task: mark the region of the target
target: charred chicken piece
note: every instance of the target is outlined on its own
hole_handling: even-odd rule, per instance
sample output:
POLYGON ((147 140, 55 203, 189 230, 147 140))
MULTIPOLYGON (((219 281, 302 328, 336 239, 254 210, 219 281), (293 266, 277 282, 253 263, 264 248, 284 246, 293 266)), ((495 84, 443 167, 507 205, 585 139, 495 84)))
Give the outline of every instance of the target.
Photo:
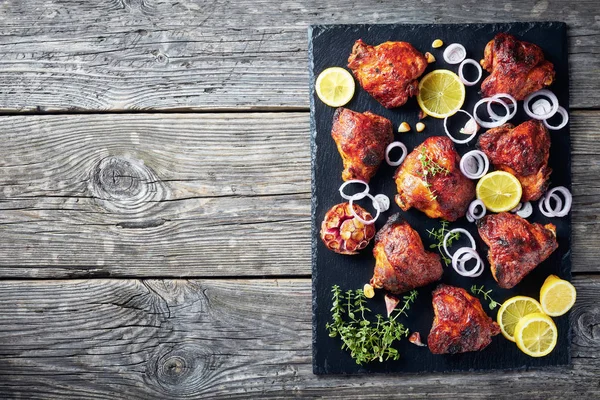
POLYGON ((482 239, 489 247, 488 258, 493 276, 501 288, 510 289, 519 283, 527 274, 548 257, 558 246, 556 239, 556 228, 553 224, 541 225, 537 223, 531 223, 515 214, 505 212, 486 216, 479 221, 478 230, 482 239))
POLYGON ((332 130, 331 134, 336 144, 343 161, 344 169, 341 176, 344 181, 356 179, 368 182, 376 172, 380 164, 384 160, 386 148, 393 140, 392 123, 387 119, 370 112, 358 113, 345 108, 338 108, 334 114, 332 130))
POLYGON ((475 184, 461 173, 459 166, 460 158, 451 140, 446 137, 435 136, 427 139, 407 156, 403 163, 397 170, 394 177, 398 193, 395 197, 395 201, 404 212, 414 206, 431 218, 442 218, 448 221, 454 221, 465 215, 471 201, 475 196, 475 184))
POLYGON ((443 273, 439 255, 425 251, 420 236, 407 222, 400 219, 399 214, 393 214, 382 229, 377 233, 373 252, 376 262, 373 277, 369 283, 375 288, 382 288, 394 294, 402 293, 431 283, 440 279, 443 273))
POLYGON ((540 47, 534 44, 518 40, 512 35, 505 33, 499 33, 485 46, 484 57, 480 63, 484 69, 491 73, 483 82, 481 86, 481 91, 484 96, 488 97, 498 93, 509 93, 518 100, 522 100, 530 94, 552 84, 555 76, 554 65, 545 59, 543 52, 540 47))
POLYGON ((541 197, 548 187, 548 180, 552 171, 548 166, 550 143, 550 136, 542 121, 530 120, 515 127, 511 124, 506 124, 489 130, 480 136, 478 146, 488 157, 495 168, 511 173, 520 181, 522 188, 522 202, 537 200, 541 197))
POLYGON ((393 42, 389 41, 376 46, 367 45, 360 39, 355 42, 348 60, 348 66, 353 72, 363 89, 367 92, 386 108, 393 108, 401 106, 407 102, 408 98, 418 93, 418 79, 423 73, 427 66, 427 61, 424 55, 414 48, 409 42, 393 42))
MULTIPOLYGON (((351 255, 358 254, 358 251, 364 249, 375 235, 375 229, 374 224, 365 225, 353 216, 350 210, 350 204, 346 202, 334 206, 327 212, 321 226, 320 234, 323 241, 328 248, 333 251, 340 254, 351 255)), ((372 219, 370 213, 358 205, 353 204, 356 214, 364 220, 368 221, 372 219)))
POLYGON ((433 293, 434 322, 427 340, 429 348, 433 354, 452 354, 482 350, 491 343, 492 337, 500 333, 500 327, 484 311, 479 300, 467 293, 464 289, 441 284, 433 293))

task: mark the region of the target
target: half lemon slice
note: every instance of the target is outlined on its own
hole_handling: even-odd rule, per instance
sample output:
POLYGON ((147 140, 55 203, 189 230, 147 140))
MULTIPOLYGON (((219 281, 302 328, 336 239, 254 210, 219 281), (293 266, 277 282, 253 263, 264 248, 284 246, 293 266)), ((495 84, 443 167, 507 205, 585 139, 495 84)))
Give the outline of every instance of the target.
POLYGON ((520 201, 522 194, 522 188, 518 179, 513 175, 504 171, 494 171, 483 176, 479 181, 476 187, 476 194, 478 199, 482 200, 487 209, 493 212, 503 212, 508 211, 516 207, 520 201))
POLYGON ((572 308, 576 299, 576 290, 570 282, 561 279, 555 275, 550 275, 545 281, 540 290, 540 302, 543 310, 547 315, 555 317, 563 315, 572 308))
POLYGON ((355 90, 355 84, 354 79, 348 70, 338 67, 332 67, 326 69, 318 75, 315 85, 315 89, 318 97, 326 104, 332 107, 341 107, 348 103, 353 97, 355 90))
POLYGON ((442 119, 455 114, 463 105, 465 98, 465 87, 458 76, 454 72, 440 68, 429 73, 422 78, 418 86, 419 92, 417 96, 417 101, 423 112, 430 116, 442 119))

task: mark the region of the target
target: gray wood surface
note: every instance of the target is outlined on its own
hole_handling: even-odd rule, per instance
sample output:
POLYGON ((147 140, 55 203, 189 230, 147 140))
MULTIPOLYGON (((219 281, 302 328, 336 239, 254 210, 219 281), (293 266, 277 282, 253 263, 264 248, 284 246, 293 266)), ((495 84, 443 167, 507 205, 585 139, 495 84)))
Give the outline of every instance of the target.
MULTIPOLYGON (((310 271, 310 175, 308 113, 235 113, 231 114, 132 114, 57 116, 13 116, 0 118, 0 138, 4 152, 0 165, 0 240, 0 275, 5 277, 216 276, 309 275, 310 271)), ((600 240, 597 199, 600 194, 600 114, 593 111, 572 112, 574 219, 573 268, 574 272, 598 272, 597 245, 600 240)))
POLYGON ((491 398, 500 399, 591 399, 600 397, 600 359, 596 356, 600 348, 600 279, 596 276, 582 276, 574 280, 578 290, 578 300, 572 315, 572 367, 531 371, 390 376, 324 377, 313 376, 311 369, 311 292, 309 280, 202 280, 117 280, 21 281, 0 282, 0 397, 36 399, 49 398, 74 399, 141 399, 282 398, 297 397, 444 399, 454 398, 475 399, 491 398))
POLYGON ((177 1, 133 0, 86 1, 6 0, 0 3, 0 71, 0 109, 8 111, 103 110, 260 109, 308 107, 307 26, 312 23, 446 23, 562 20, 569 24, 571 84, 571 106, 579 108, 600 107, 599 52, 600 29, 597 0, 580 0, 573 2, 561 0, 445 1, 297 1, 289 0, 258 2, 251 0, 183 0, 177 1))

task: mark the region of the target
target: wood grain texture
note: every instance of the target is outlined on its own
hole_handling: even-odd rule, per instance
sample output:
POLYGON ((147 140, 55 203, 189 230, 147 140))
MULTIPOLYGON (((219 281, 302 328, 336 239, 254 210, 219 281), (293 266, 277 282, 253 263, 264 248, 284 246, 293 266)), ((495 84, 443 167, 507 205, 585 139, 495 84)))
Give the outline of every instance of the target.
POLYGON ((447 399, 459 392, 464 399, 500 398, 555 399, 565 398, 590 399, 600 397, 600 334, 600 279, 593 275, 574 279, 579 295, 571 318, 574 334, 572 340, 572 367, 530 371, 392 376, 314 377, 311 368, 311 292, 309 280, 199 281, 173 280, 85 280, 24 282, 20 281, 0 282, 0 397, 8 399, 22 398, 101 399, 117 398, 136 399, 288 398, 293 396, 307 398, 374 398, 447 399))
POLYGON ((600 70, 600 27, 598 20, 600 5, 596 0, 565 1, 561 0, 541 0, 534 3, 515 0, 495 1, 411 2, 369 0, 358 2, 347 0, 332 2, 312 1, 188 0, 173 1, 151 0, 112 0, 100 2, 79 1, 5 0, 0 6, 0 111, 121 110, 147 109, 156 110, 183 110, 308 108, 307 25, 319 23, 447 23, 563 20, 569 25, 572 108, 600 107, 600 82, 596 79, 600 70))
MULTIPOLYGON (((56 277, 161 276, 170 277, 249 276, 310 274, 310 173, 308 113, 262 113, 258 114, 142 114, 0 117, 0 229, 0 277, 56 277)), ((592 111, 572 112, 573 187, 575 207, 573 215, 573 272, 598 272, 600 229, 598 198, 600 191, 600 114, 592 111)))

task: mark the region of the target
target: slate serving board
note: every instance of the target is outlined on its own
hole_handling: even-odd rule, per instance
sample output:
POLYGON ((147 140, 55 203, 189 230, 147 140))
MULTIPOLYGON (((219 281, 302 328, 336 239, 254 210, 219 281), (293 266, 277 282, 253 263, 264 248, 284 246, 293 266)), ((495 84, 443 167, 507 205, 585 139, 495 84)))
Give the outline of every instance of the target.
MULTIPOLYGON (((567 315, 555 319, 559 334, 557 346, 551 354, 542 358, 532 358, 519 351, 515 344, 498 335, 484 351, 452 355, 434 355, 425 347, 418 347, 405 340, 396 345, 401 354, 400 360, 358 366, 346 351, 341 350, 340 338, 329 338, 325 326, 331 317, 331 286, 337 283, 342 290, 362 288, 371 278, 375 262, 372 254, 373 242, 357 256, 339 255, 328 250, 319 238, 320 225, 328 208, 344 201, 337 192, 341 183, 342 162, 330 133, 335 109, 327 106, 319 100, 314 90, 315 79, 325 68, 336 66, 347 68, 347 60, 355 40, 361 39, 368 44, 376 45, 386 41, 407 41, 423 53, 430 51, 438 61, 429 65, 425 74, 434 69, 444 68, 457 72, 459 66, 446 64, 441 55, 446 45, 456 42, 465 45, 468 57, 478 61, 482 58, 485 45, 498 32, 509 32, 523 40, 533 42, 542 48, 547 59, 555 65, 556 81, 550 88, 557 96, 561 105, 568 110, 569 93, 566 24, 558 22, 539 23, 466 24, 448 25, 322 25, 309 27, 309 46, 311 109, 312 195, 313 347, 313 370, 315 374, 429 372, 527 368, 570 364, 570 329, 567 315), (437 38, 444 40, 445 46, 434 50, 430 44, 437 38)), ((556 274, 565 279, 571 279, 571 217, 549 219, 540 214, 535 201, 534 212, 529 221, 556 224, 559 248, 513 289, 505 290, 498 287, 491 274, 487 260, 485 272, 478 278, 461 277, 450 267, 445 267, 442 282, 468 289, 475 283, 492 290, 494 299, 501 302, 515 295, 527 295, 538 299, 540 286, 548 275, 556 274)), ((419 110, 416 100, 412 98, 401 108, 387 110, 361 88, 357 81, 355 97, 345 107, 360 112, 369 110, 390 119, 393 123, 395 139, 404 142, 410 151, 428 137, 444 135, 443 120, 428 117, 424 121, 426 130, 419 134, 414 130, 419 110), (410 133, 397 133, 398 125, 405 120, 414 128, 410 133)), ((393 201, 396 192, 393 177, 395 169, 384 162, 370 183, 372 194, 384 193, 391 199, 391 208, 376 221, 376 228, 380 229, 391 214, 399 212, 421 236, 426 248, 433 242, 425 230, 439 227, 440 223, 413 209, 403 213, 393 201)), ((571 186, 569 125, 559 131, 551 131, 550 165, 553 170, 550 186, 571 186)), ((418 289, 418 299, 402 322, 412 331, 419 331, 425 340, 431 328, 433 317, 431 294, 437 283, 418 289)), ((474 225, 462 218, 449 227, 468 229, 476 239, 478 252, 485 260, 487 248, 480 238, 474 225)), ((476 101, 480 99, 480 84, 487 75, 486 71, 478 85, 466 89, 467 96, 463 109, 471 112, 476 101)), ((367 304, 373 311, 385 315, 384 293, 378 290, 376 296, 367 304)), ((519 112, 511 122, 516 125, 528 119, 519 101, 519 112)), ((455 145, 461 155, 475 148, 476 138, 468 145, 455 145)), ((485 309, 494 320, 498 309, 492 311, 482 302, 485 309)))

